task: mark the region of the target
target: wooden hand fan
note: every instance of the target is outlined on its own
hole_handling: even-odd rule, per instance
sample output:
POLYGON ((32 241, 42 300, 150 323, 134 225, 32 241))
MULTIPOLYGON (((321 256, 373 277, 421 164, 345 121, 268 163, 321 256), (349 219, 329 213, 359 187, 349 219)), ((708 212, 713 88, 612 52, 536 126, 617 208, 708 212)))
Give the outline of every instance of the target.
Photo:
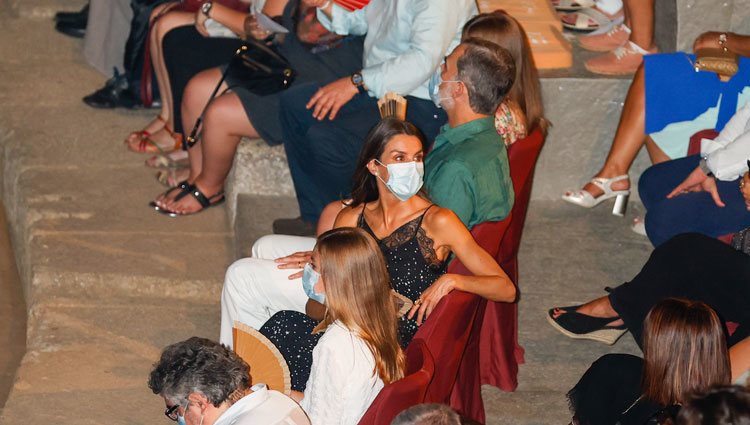
POLYGON ((394 290, 391 290, 394 300, 396 304, 397 312, 397 317, 401 317, 406 315, 410 311, 413 306, 412 300, 405 296, 399 293, 394 290))
POLYGON ((352 12, 363 8, 369 4, 370 0, 332 0, 337 4, 347 10, 347 11, 352 12))
POLYGON ((389 91, 385 96, 378 101, 378 107, 382 118, 392 117, 404 121, 406 117, 407 100, 398 94, 389 91))
POLYGON ((235 321, 233 329, 233 343, 235 353, 249 364, 252 384, 263 383, 270 389, 281 392, 287 395, 291 395, 291 381, 289 368, 284 358, 274 344, 258 331, 241 322, 235 321))

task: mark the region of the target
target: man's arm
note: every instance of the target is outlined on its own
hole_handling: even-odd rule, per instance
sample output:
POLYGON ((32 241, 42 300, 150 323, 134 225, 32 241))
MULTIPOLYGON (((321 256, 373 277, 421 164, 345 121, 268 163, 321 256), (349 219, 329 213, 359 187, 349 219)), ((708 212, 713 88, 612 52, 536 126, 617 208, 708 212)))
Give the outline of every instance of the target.
POLYGON ((446 0, 417 0, 413 2, 416 10, 408 49, 400 55, 382 63, 368 67, 362 70, 364 82, 369 91, 379 98, 383 97, 388 90, 404 94, 411 93, 430 78, 443 59, 449 52, 447 51, 456 36, 456 31, 461 24, 460 20, 466 14, 459 10, 466 1, 446 0))

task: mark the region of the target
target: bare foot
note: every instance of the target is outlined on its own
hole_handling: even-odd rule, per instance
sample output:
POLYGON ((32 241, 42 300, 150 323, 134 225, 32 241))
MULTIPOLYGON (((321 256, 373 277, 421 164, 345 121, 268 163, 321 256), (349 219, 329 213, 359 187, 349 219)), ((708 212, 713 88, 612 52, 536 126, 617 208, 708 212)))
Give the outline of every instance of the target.
POLYGON ((162 184, 170 188, 177 186, 180 183, 189 179, 190 177, 190 170, 187 168, 182 168, 180 169, 170 169, 159 171, 156 175, 157 180, 162 184))
POLYGON ((189 166, 188 159, 188 152, 181 149, 165 154, 161 154, 150 157, 145 161, 145 165, 152 168, 159 168, 163 167, 172 168, 181 168, 189 166))

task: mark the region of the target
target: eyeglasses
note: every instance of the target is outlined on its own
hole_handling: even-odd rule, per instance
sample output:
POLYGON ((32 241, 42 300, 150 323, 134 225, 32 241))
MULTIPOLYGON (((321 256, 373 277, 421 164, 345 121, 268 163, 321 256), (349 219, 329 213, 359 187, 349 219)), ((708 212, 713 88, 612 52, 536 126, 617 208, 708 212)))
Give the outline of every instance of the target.
POLYGON ((174 421, 178 421, 178 409, 180 405, 176 404, 172 406, 167 408, 164 413, 170 420, 174 421))

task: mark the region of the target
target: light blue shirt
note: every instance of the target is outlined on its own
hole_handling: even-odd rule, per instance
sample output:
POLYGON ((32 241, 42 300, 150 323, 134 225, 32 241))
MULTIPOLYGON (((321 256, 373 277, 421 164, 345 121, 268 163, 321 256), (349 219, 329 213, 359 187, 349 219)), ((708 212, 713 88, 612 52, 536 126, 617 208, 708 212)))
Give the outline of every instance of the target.
POLYGON ((425 100, 430 99, 428 88, 429 80, 443 60, 460 42, 462 28, 466 21, 477 13, 477 8, 474 0, 373 0, 364 8, 354 12, 349 12, 334 3, 330 20, 322 11, 318 10, 318 18, 327 29, 338 34, 365 35, 362 77, 370 95, 379 98, 390 92, 414 96, 425 100))

